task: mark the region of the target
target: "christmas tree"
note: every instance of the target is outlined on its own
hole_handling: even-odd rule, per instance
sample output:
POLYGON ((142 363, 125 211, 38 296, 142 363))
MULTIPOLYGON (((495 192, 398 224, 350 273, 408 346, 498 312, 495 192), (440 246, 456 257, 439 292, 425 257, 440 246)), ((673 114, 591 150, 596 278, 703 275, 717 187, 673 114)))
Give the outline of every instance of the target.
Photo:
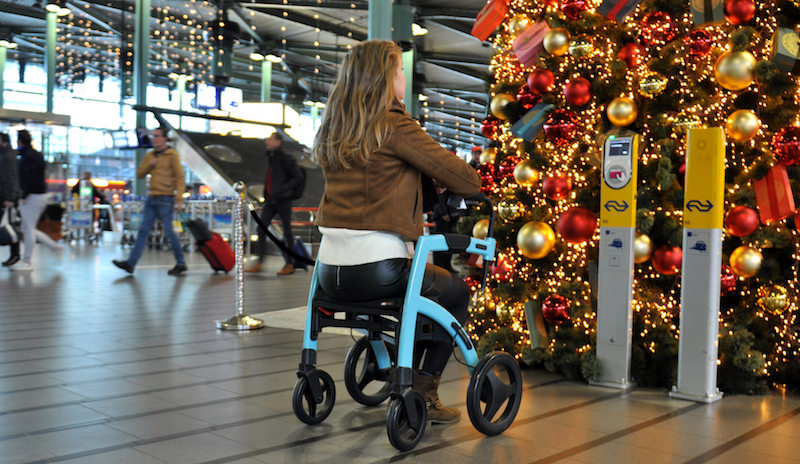
MULTIPOLYGON (((540 365, 574 379, 594 380, 602 367, 595 358, 596 314, 596 264, 598 253, 602 145, 608 136, 636 132, 640 140, 636 222, 632 375, 639 385, 674 386, 678 351, 686 137, 690 128, 721 127, 726 133, 725 224, 721 278, 719 385, 725 393, 762 393, 772 386, 800 387, 797 317, 798 231, 793 192, 800 192, 800 94, 796 74, 800 75, 798 27, 800 8, 791 1, 764 2, 752 0, 705 1, 517 0, 490 0, 475 23, 495 46, 489 86, 490 113, 481 125, 489 143, 479 168, 484 190, 495 202, 498 217, 495 226, 499 257, 492 269, 492 287, 479 298, 469 325, 482 350, 501 348, 514 354, 525 364, 540 365)), ((479 236, 486 233, 487 210, 462 221, 461 231, 479 236)))

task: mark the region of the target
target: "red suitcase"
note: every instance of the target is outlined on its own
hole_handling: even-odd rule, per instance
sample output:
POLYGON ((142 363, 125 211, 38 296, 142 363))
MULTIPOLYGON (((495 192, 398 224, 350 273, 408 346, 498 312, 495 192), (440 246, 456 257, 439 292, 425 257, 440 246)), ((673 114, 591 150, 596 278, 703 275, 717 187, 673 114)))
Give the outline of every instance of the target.
POLYGON ((235 254, 229 243, 223 240, 219 233, 213 232, 210 240, 203 242, 197 244, 198 248, 205 257, 214 271, 224 271, 227 273, 235 266, 235 254))

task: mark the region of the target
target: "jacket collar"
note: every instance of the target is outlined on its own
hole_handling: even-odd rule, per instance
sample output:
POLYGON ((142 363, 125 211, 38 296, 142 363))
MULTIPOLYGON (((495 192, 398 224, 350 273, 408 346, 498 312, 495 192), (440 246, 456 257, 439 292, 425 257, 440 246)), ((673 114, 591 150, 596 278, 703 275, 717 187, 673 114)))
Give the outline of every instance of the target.
POLYGON ((405 105, 399 100, 395 97, 393 100, 392 105, 392 109, 398 109, 402 111, 405 111, 405 105))

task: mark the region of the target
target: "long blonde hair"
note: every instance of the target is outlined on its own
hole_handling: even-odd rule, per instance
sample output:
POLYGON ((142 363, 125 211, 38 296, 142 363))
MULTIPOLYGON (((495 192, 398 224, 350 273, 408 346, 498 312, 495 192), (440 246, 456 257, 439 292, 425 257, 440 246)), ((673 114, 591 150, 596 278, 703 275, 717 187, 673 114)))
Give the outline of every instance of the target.
POLYGON ((394 42, 373 40, 358 44, 350 50, 343 60, 336 80, 331 89, 320 127, 316 135, 311 157, 321 167, 333 170, 348 169, 355 165, 365 166, 368 162, 370 154, 382 146, 390 135, 389 113, 395 97, 394 78, 397 68, 402 62, 401 50, 394 42))

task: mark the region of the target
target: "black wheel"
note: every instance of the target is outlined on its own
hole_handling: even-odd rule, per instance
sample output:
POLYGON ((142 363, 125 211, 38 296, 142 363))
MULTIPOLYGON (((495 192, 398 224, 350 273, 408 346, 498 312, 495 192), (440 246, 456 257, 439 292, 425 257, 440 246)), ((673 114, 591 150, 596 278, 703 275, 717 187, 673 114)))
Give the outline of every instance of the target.
POLYGON ((467 394, 467 409, 471 422, 477 430, 487 435, 492 436, 501 433, 511 425, 518 411, 520 405, 522 392, 522 379, 519 366, 512 356, 504 352, 497 351, 484 356, 473 371, 469 382, 467 394))
POLYGON ((335 400, 335 385, 330 375, 323 371, 317 370, 320 386, 323 395, 321 404, 316 402, 306 376, 301 376, 295 384, 292 395, 292 404, 295 415, 303 422, 310 425, 318 424, 325 420, 331 412, 333 408, 335 400))
POLYGON ((392 400, 387 417, 387 431, 390 442, 397 449, 401 451, 407 451, 413 449, 421 440, 425 431, 427 420, 427 410, 425 401, 419 393, 413 391, 404 398, 396 398, 392 400), (409 410, 414 413, 414 420, 409 420, 409 411, 406 407, 414 409, 409 410))
MULTIPOLYGON (((376 356, 371 344, 366 337, 361 337, 351 347, 347 355, 344 366, 344 383, 351 397, 360 404, 367 406, 375 406, 386 400, 390 396, 392 383, 386 377, 386 373, 379 368, 376 356)), ((389 354, 392 365, 395 365, 396 357, 394 351, 389 348, 389 354)))

